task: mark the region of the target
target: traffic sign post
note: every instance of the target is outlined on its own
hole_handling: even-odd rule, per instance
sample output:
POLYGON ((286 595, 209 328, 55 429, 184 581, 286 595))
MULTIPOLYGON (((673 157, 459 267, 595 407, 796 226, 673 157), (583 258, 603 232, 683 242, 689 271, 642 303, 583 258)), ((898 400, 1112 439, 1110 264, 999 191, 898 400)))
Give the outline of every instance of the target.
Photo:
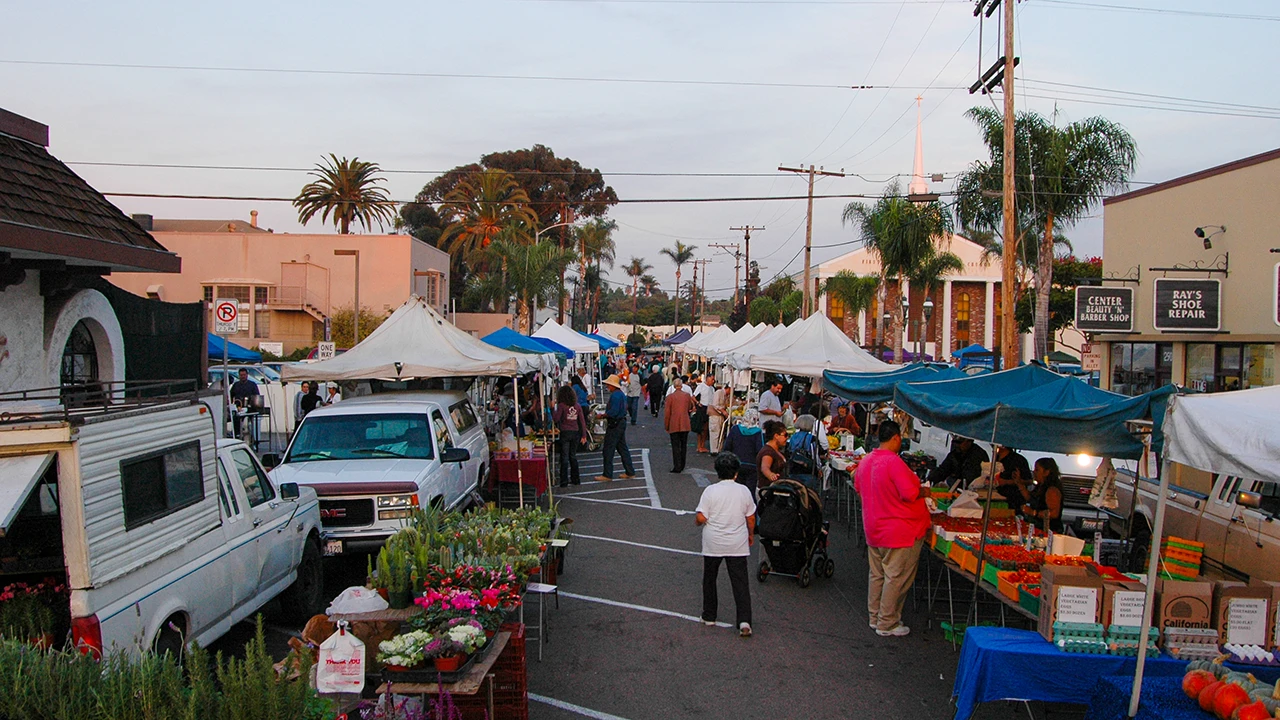
POLYGON ((319 342, 317 345, 317 360, 325 360, 332 359, 336 354, 336 345, 332 342, 319 342))
POLYGON ((224 406, 226 410, 225 421, 230 419, 234 410, 231 403, 230 390, 231 381, 229 373, 228 362, 229 336, 235 334, 238 330, 238 321, 239 313, 238 302, 234 299, 223 298, 214 300, 214 330, 216 334, 222 337, 223 345, 223 384, 224 406))

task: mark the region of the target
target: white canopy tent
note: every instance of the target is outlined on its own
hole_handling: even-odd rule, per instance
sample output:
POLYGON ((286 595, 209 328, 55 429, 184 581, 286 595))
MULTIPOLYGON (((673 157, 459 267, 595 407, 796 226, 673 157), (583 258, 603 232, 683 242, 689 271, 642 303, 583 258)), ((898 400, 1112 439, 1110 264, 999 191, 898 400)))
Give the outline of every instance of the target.
POLYGON ((728 326, 722 325, 706 333, 700 333, 676 348, 683 352, 706 356, 708 348, 713 348, 736 334, 728 326))
POLYGON ((848 372, 881 372, 893 369, 893 366, 876 359, 856 344, 822 313, 814 313, 810 317, 788 329, 787 333, 756 349, 750 344, 730 356, 729 363, 737 368, 821 378, 825 370, 848 372))
POLYGON ((775 326, 763 324, 758 325, 750 332, 745 332, 746 326, 718 348, 709 351, 710 356, 717 362, 722 363, 726 362, 730 354, 753 343, 757 344, 766 342, 776 334, 786 332, 787 326, 780 325, 775 326))
MULTIPOLYGON (((1280 466, 1275 462, 1280 456, 1280 432, 1273 423, 1280 415, 1280 387, 1265 387, 1247 390, 1203 395, 1178 395, 1170 398, 1163 425, 1164 445, 1159 492, 1152 532, 1153 544, 1148 566, 1144 620, 1139 637, 1147 637, 1151 623, 1159 558, 1154 546, 1163 536, 1171 463, 1178 463, 1204 471, 1280 484, 1280 466)), ((1146 655, 1139 654, 1129 709, 1130 718, 1137 715, 1146 655)))
POLYGON ((553 354, 534 354, 504 350, 488 344, 459 329, 443 317, 422 297, 412 296, 374 331, 349 351, 330 359, 303 365, 285 365, 281 375, 287 380, 341 381, 379 378, 396 379, 479 376, 509 376, 535 371, 554 373, 558 365, 553 354))
POLYGON ((600 352, 600 344, 596 340, 562 325, 553 320, 548 320, 542 327, 532 334, 533 337, 544 338, 565 346, 577 353, 595 354, 600 352))

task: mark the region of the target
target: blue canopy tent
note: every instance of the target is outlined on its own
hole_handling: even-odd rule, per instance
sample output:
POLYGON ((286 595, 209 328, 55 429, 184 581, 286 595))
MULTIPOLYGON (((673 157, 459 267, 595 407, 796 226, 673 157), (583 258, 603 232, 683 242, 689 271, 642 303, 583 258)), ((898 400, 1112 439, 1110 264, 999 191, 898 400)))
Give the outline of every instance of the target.
POLYGON ((959 359, 959 366, 962 370, 967 367, 976 366, 995 369, 995 359, 991 351, 980 344, 975 343, 960 349, 952 353, 952 357, 959 359))
POLYGON ((1071 454, 1084 453, 1103 457, 1139 459, 1145 446, 1126 426, 1126 422, 1151 417, 1154 421, 1151 448, 1159 450, 1166 401, 1177 389, 1171 385, 1133 398, 1101 390, 1073 377, 1062 376, 1036 365, 1028 365, 1001 372, 933 382, 896 382, 893 401, 898 408, 930 424, 958 434, 1005 446, 1071 454))
POLYGON ((601 350, 610 350, 619 346, 621 344, 617 341, 609 338, 605 336, 594 333, 584 333, 584 334, 600 343, 601 350))
MULTIPOLYGON (((919 355, 904 347, 902 351, 903 362, 912 364, 933 362, 934 358, 930 355, 926 354, 919 355)), ((883 361, 891 363, 895 362, 895 352, 893 348, 883 348, 880 352, 880 357, 883 361)))
POLYGON ((261 353, 248 349, 229 341, 225 341, 222 337, 209 332, 208 337, 208 358, 220 361, 223 356, 224 342, 227 350, 227 358, 229 362, 244 363, 259 363, 263 360, 261 353))
POLYGON ((860 373, 825 371, 823 385, 824 389, 847 400, 863 403, 885 402, 893 399, 895 386, 899 382, 924 382, 957 379, 966 377, 965 373, 949 365, 925 364, 911 364, 888 372, 860 373))
POLYGON ((687 327, 679 330, 676 334, 662 341, 663 344, 669 346, 680 344, 690 339, 694 335, 687 327))
POLYGON ((504 349, 512 349, 534 353, 553 353, 561 355, 567 359, 574 358, 574 351, 559 344, 544 338, 532 337, 523 335, 510 328, 503 327, 481 338, 482 342, 504 349))

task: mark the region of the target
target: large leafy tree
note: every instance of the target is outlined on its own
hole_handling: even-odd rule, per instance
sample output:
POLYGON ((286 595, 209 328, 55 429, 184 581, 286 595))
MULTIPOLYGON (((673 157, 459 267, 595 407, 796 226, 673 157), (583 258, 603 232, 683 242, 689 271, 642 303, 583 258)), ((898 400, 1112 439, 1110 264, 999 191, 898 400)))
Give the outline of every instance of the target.
POLYGON ((299 213, 299 222, 305 225, 318 213, 325 224, 331 220, 341 234, 349 234, 352 222, 359 222, 367 231, 376 223, 380 226, 393 222, 395 215, 395 204, 381 185, 386 180, 380 174, 380 168, 377 164, 331 154, 309 174, 316 179, 303 187, 292 203, 299 213))
POLYGON ((636 315, 638 307, 639 289, 641 278, 645 277, 649 270, 653 270, 653 266, 647 263, 641 258, 633 256, 623 270, 632 280, 632 317, 633 329, 637 322, 636 315))
POLYGON ((510 174, 500 170, 486 170, 471 175, 455 186, 445 198, 442 207, 442 215, 449 223, 439 237, 440 245, 452 254, 460 256, 463 261, 475 267, 481 258, 479 254, 501 235, 506 234, 511 241, 528 243, 532 238, 532 228, 536 222, 536 217, 529 208, 527 195, 510 174))
POLYGON ((688 263, 693 259, 696 246, 686 245, 681 241, 677 241, 672 248, 663 248, 660 252, 671 260, 676 267, 675 276, 676 280, 675 287, 677 288, 674 320, 673 325, 673 333, 678 332, 679 320, 679 290, 681 286, 682 266, 688 263))
POLYGON ((503 236, 493 244, 492 251, 501 258, 506 269, 506 289, 518 298, 520 331, 529 334, 533 325, 533 314, 537 305, 546 306, 558 296, 560 270, 574 259, 573 250, 560 248, 554 241, 547 238, 531 245, 503 236))
MULTIPOLYGON (((845 207, 842 217, 844 223, 856 225, 864 244, 880 261, 881 308, 895 307, 901 304, 902 281, 939 253, 937 243, 951 234, 953 227, 952 216, 940 202, 914 203, 902 195, 896 179, 887 185, 882 197, 873 204, 851 203, 845 207), (888 278, 898 281, 890 284, 888 278)), ((899 330, 900 313, 890 313, 890 332, 894 339, 895 362, 902 362, 902 336, 899 330)), ((878 337, 884 338, 883 317, 876 317, 878 337)))
MULTIPOLYGON (((845 313, 856 315, 871 308, 880 284, 880 279, 876 276, 860 276, 850 270, 841 270, 823 283, 823 291, 840 300, 844 306, 845 313)), ((859 328, 859 339, 861 340, 861 328, 859 328)))
POLYGON ((581 283, 578 302, 585 320, 589 309, 593 326, 598 316, 599 293, 604 283, 603 276, 605 267, 612 267, 616 256, 616 245, 613 235, 617 227, 616 221, 597 218, 581 226, 574 228, 574 233, 580 267, 580 277, 587 280, 581 283))
MULTIPOLYGON (((1075 307, 1075 290, 1077 286, 1102 277, 1102 261, 1100 257, 1078 258, 1073 255, 1059 255, 1054 261, 1053 277, 1050 295, 1049 312, 1049 332, 1051 337, 1059 331, 1072 325, 1074 321, 1075 307)), ((1016 318, 1020 332, 1028 332, 1034 328, 1035 313, 1030 296, 1024 296, 1019 302, 1016 308, 1016 318)))
MULTIPOLYGON (((1055 248, 1062 228, 1069 228, 1086 216, 1107 194, 1125 189, 1136 166, 1137 150, 1135 141, 1123 127, 1103 117, 1090 117, 1058 128, 1055 122, 1031 111, 1017 114, 1014 131, 1016 145, 1015 188, 1019 228, 1035 229, 1038 244, 1035 260, 1035 356, 1046 355, 1051 321, 1050 305, 1055 248)), ((959 181, 961 223, 987 229, 999 226, 1000 203, 994 192, 1002 186, 1003 164, 1003 116, 994 109, 980 106, 971 109, 965 114, 976 123, 988 148, 988 160, 975 162, 959 181)))

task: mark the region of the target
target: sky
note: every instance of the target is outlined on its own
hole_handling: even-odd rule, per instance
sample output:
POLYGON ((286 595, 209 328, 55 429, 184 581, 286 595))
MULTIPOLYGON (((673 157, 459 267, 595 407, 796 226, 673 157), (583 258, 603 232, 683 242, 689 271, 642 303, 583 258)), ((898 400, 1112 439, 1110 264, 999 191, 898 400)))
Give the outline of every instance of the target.
MULTIPOLYGON (((912 172, 917 95, 923 120, 925 173, 945 175, 932 189, 946 194, 955 175, 986 152, 965 109, 1002 100, 966 92, 979 70, 1000 56, 995 20, 980 27, 967 0, 467 0, 463 2, 64 2, 50 0, 5 8, 10 32, 0 50, 0 107, 51 126, 51 151, 102 192, 292 197, 307 180, 305 171, 330 152, 380 163, 392 198, 407 201, 437 172, 474 161, 486 153, 542 144, 601 172, 623 200, 803 196, 806 180, 776 168, 812 164, 848 174, 818 181, 817 194, 878 194, 891 178, 912 172), (288 170, 127 167, 83 163, 284 168, 288 170)), ((1016 8, 1017 106, 1070 122, 1099 114, 1126 127, 1140 150, 1134 188, 1280 147, 1279 4, 1271 0, 1024 0, 1016 8)), ((756 225, 750 254, 762 264, 762 279, 803 270, 804 200, 695 203, 626 203, 613 208, 619 266, 634 256, 645 259, 668 291, 674 284, 674 267, 659 251, 681 239, 709 259, 705 287, 712 298, 733 294, 734 260, 709 244, 740 242, 730 226, 756 225)), ((112 198, 124 211, 164 218, 242 218, 259 209, 261 224, 282 232, 301 232, 294 208, 283 202, 112 198)), ((847 199, 816 199, 813 223, 814 263, 857 249, 857 234, 839 220, 847 199)), ((1080 256, 1102 254, 1101 206, 1066 233, 1080 256)), ((313 219, 308 231, 332 232, 313 219)), ((610 279, 626 282, 620 266, 610 279)))

